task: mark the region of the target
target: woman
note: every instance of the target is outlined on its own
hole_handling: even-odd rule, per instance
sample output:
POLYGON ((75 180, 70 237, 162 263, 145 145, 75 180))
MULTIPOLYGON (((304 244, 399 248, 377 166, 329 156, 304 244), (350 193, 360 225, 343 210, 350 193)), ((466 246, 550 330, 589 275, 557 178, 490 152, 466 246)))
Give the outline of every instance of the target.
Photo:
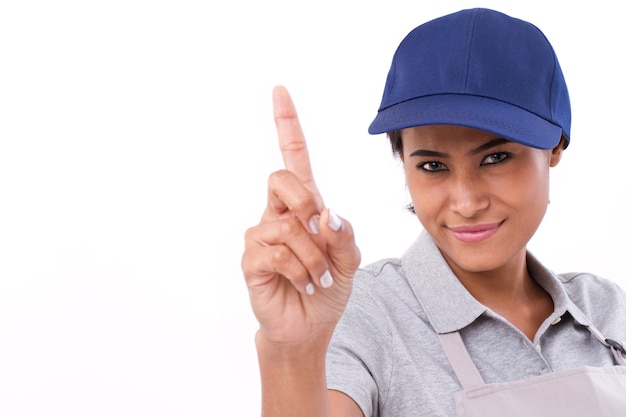
POLYGON ((448 15, 419 26, 402 41, 394 57, 377 117, 370 126, 370 133, 388 133, 394 151, 402 159, 413 208, 425 231, 400 259, 383 260, 358 270, 360 258, 350 223, 325 206, 314 180, 297 114, 284 87, 274 89, 275 120, 286 169, 270 175, 267 207, 260 224, 248 230, 242 266, 260 328, 256 338, 262 381, 263 416, 441 416, 626 415, 626 353, 618 340, 626 340, 626 295, 616 285, 589 274, 553 274, 525 249, 540 224, 549 202, 549 170, 558 164, 570 140, 570 106, 565 82, 553 49, 536 26, 491 10, 473 9, 448 15))

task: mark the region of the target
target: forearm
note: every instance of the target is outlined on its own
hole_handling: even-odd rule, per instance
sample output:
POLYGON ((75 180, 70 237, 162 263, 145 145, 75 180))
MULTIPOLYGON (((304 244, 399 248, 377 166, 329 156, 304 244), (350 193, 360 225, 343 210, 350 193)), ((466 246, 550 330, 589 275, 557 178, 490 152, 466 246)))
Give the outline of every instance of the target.
POLYGON ((262 391, 262 417, 331 417, 331 412, 326 383, 325 364, 326 351, 328 343, 326 338, 320 338, 310 344, 297 349, 282 349, 274 346, 257 333, 256 342, 260 368, 262 391))

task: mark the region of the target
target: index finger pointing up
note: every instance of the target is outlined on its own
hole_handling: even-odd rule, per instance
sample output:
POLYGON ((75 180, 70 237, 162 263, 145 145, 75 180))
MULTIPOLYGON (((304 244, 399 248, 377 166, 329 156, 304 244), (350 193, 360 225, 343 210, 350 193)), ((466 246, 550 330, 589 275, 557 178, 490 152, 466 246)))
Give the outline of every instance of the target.
POLYGON ((313 193, 320 204, 322 204, 322 199, 314 180, 312 169, 305 139, 297 114, 294 104, 286 88, 282 86, 275 86, 273 93, 273 100, 274 118, 277 130, 280 148, 286 169, 294 173, 299 180, 313 193))

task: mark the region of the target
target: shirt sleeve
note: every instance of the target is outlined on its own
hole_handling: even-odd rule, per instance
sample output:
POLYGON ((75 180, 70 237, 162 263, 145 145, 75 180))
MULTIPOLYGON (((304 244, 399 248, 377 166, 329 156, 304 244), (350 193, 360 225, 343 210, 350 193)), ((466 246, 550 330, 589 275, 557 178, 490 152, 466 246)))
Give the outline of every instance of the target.
MULTIPOLYGON (((366 290, 358 285, 360 277, 357 273, 353 291, 345 311, 334 332, 327 354, 326 364, 327 372, 327 384, 329 389, 340 391, 352 398, 358 405, 366 417, 379 417, 379 411, 389 389, 389 381, 391 377, 393 354, 393 343, 388 319, 384 310, 366 290)), ((361 277, 364 273, 360 271, 361 277)))

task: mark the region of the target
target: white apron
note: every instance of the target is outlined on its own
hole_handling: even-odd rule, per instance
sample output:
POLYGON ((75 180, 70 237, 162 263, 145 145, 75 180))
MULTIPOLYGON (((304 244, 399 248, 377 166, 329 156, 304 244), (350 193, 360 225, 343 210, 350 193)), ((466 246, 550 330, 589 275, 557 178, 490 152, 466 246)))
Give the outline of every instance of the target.
POLYGON ((456 412, 458 417, 626 417, 626 351, 621 343, 603 337, 594 326, 585 326, 600 342, 612 351, 617 366, 601 367, 587 367, 565 370, 523 380, 501 383, 485 384, 467 350, 459 332, 438 335, 442 346, 464 390, 455 393, 456 412))

